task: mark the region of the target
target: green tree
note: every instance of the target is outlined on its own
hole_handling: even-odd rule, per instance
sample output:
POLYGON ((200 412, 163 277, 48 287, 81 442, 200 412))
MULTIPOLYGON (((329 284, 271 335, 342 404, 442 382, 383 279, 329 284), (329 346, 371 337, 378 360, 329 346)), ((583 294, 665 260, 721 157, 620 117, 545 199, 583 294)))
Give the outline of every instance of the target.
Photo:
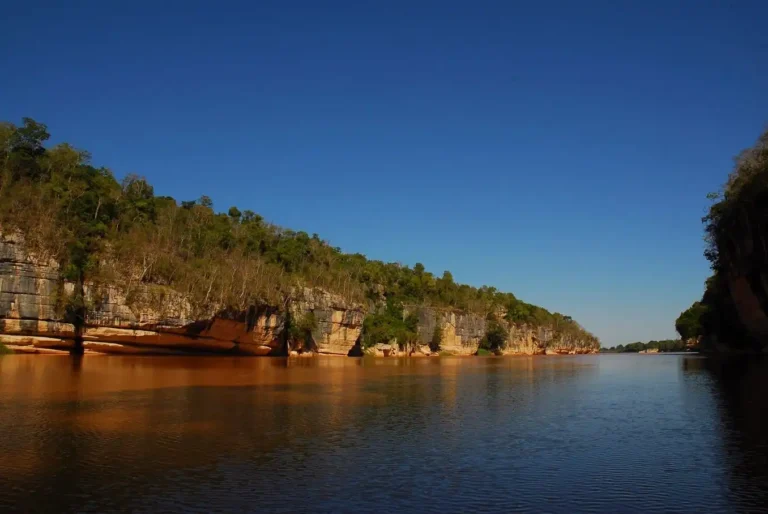
POLYGON ((506 341, 508 337, 508 333, 504 327, 497 321, 493 317, 488 318, 485 336, 481 339, 480 348, 496 353, 499 353, 506 345, 506 341))
POLYGON ((680 334, 681 338, 686 339, 696 338, 704 334, 702 322, 703 317, 707 314, 708 310, 707 306, 700 302, 695 302, 690 308, 680 314, 675 323, 676 330, 680 334))
POLYGON ((435 326, 430 342, 429 347, 432 352, 438 352, 441 350, 441 346, 443 338, 443 331, 438 321, 435 326))
POLYGON ((121 194, 118 201, 119 218, 120 218, 123 230, 127 230, 132 226, 136 224, 144 224, 155 221, 156 217, 156 206, 153 187, 147 182, 145 178, 134 175, 129 175, 122 181, 121 188, 121 194))
POLYGON ((19 127, 9 123, 3 124, 4 128, 1 132, 4 157, 4 171, 8 174, 3 177, 4 183, 14 179, 27 178, 38 180, 43 178, 44 172, 40 158, 45 154, 44 142, 48 140, 50 136, 45 125, 26 117, 22 119, 23 126, 19 127))
POLYGON ((237 207, 233 206, 229 208, 228 214, 231 218, 237 222, 239 222, 241 218, 242 214, 240 210, 237 207))
POLYGON ((317 346, 313 334, 317 329, 318 325, 316 317, 313 311, 309 311, 303 315, 296 318, 290 315, 286 315, 285 322, 286 339, 291 348, 297 348, 301 351, 306 352, 317 351, 317 346))
POLYGON ((67 251, 63 258, 64 277, 75 284, 74 292, 69 298, 67 306, 67 317, 75 329, 73 354, 83 354, 83 334, 87 319, 87 303, 85 285, 90 280, 92 286, 96 287, 94 281, 98 275, 100 261, 99 256, 110 225, 117 219, 116 199, 119 193, 119 187, 109 171, 103 168, 96 168, 84 163, 62 176, 60 201, 64 204, 60 214, 62 225, 68 228, 67 251))

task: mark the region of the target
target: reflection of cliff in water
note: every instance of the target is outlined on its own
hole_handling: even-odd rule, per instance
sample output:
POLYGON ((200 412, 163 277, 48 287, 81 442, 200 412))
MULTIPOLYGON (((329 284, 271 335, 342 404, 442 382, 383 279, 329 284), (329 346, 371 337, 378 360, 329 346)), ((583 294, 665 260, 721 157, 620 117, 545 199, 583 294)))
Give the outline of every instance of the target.
POLYGON ((722 442, 723 458, 727 468, 728 477, 726 485, 733 504, 768 505, 768 359, 760 357, 734 357, 730 358, 683 359, 682 363, 684 372, 705 372, 712 381, 712 387, 721 420, 718 432, 722 442))
MULTIPOLYGON (((330 360, 319 368, 317 359, 228 359, 208 360, 197 369, 194 362, 170 358, 162 360, 92 359, 78 366, 68 366, 69 360, 32 361, 22 358, 4 361, 0 369, 10 384, 15 379, 28 381, 31 374, 50 375, 60 393, 41 396, 34 393, 0 401, 0 426, 5 427, 0 447, 0 503, 11 497, 21 512, 82 512, 84 503, 93 502, 95 512, 111 508, 146 511, 144 503, 186 485, 179 483, 179 468, 194 476, 207 477, 222 459, 236 468, 257 457, 259 470, 286 469, 283 459, 311 459, 316 441, 329 432, 339 434, 355 426, 348 407, 362 401, 375 405, 376 397, 365 397, 347 382, 356 380, 356 361, 330 360), (283 381, 280 371, 288 367, 307 371, 283 381), (45 493, 17 498, 13 492, 22 488, 45 493), (98 379, 115 383, 115 390, 100 392, 98 379), (290 455, 282 450, 291 445, 290 455), (313 371, 322 372, 321 380, 313 371)), ((293 479, 265 472, 252 478, 263 483, 293 479)))

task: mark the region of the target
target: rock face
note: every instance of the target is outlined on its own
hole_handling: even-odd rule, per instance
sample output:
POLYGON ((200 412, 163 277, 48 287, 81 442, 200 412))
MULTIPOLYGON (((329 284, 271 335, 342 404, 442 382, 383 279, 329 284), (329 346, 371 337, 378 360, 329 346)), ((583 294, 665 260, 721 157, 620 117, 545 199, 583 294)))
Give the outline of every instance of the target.
MULTIPOLYGON (((89 311, 87 325, 83 335, 85 351, 109 353, 196 353, 202 352, 259 355, 286 353, 291 349, 280 339, 286 318, 276 307, 264 306, 241 313, 221 313, 204 320, 189 319, 190 308, 178 293, 157 287, 146 286, 132 293, 141 300, 130 304, 121 290, 111 287, 98 292, 85 290, 94 305, 89 311)), ((72 291, 72 286, 63 281, 56 263, 39 260, 27 253, 21 238, 5 236, 0 239, 0 341, 13 349, 51 349, 66 350, 73 345, 74 326, 64 321, 63 313, 57 307, 57 297, 63 292, 72 291)), ((358 339, 362 326, 364 311, 361 306, 347 304, 340 298, 325 292, 305 289, 291 305, 291 313, 296 316, 312 311, 318 324, 313 336, 317 352, 345 355, 358 339)))
POLYGON ((513 325, 508 328, 509 336, 504 353, 510 354, 533 355, 548 355, 587 354, 599 352, 599 344, 594 341, 570 337, 566 335, 557 335, 552 329, 525 325, 519 326, 513 325))
POLYGON ((728 244, 722 243, 719 252, 719 269, 707 282, 707 288, 701 301, 708 309, 701 319, 703 331, 700 341, 700 350, 706 352, 741 353, 768 353, 768 235, 764 227, 768 226, 768 193, 759 207, 746 203, 741 210, 739 221, 730 226, 728 244))
POLYGON ((418 329, 420 341, 427 346, 432 338, 435 327, 439 324, 442 329, 442 335, 441 350, 450 353, 458 355, 470 355, 476 352, 479 344, 486 331, 486 321, 482 316, 467 314, 458 311, 429 308, 420 308, 418 310, 419 322, 418 329))
POLYGON ((752 339, 762 343, 763 351, 768 351, 768 273, 762 269, 749 269, 738 274, 734 273, 728 278, 728 284, 731 297, 741 322, 752 339))
MULTIPOLYGON (((83 336, 86 351, 92 353, 221 353, 247 355, 286 355, 295 349, 282 337, 286 321, 285 308, 270 306, 254 307, 245 312, 218 312, 205 319, 193 319, 191 307, 178 292, 159 286, 143 285, 131 291, 131 302, 120 288, 110 287, 96 291, 86 287, 86 295, 91 303, 83 336)), ((18 351, 66 351, 73 346, 74 326, 65 321, 58 299, 74 288, 64 281, 55 262, 38 259, 28 253, 21 237, 0 236, 0 342, 18 351)), ((324 354, 348 355, 359 340, 365 315, 369 307, 348 302, 343 298, 324 291, 305 288, 287 303, 291 318, 297 319, 311 312, 317 322, 312 334, 314 351, 324 354)), ((427 346, 438 323, 442 329, 442 350, 457 355, 470 355, 475 353, 486 329, 485 317, 454 310, 418 308, 420 338, 423 344, 421 353, 428 353, 427 346)), ((529 355, 551 353, 596 353, 600 347, 585 341, 556 340, 551 330, 535 327, 507 325, 509 336, 504 353, 529 355)))
POLYGON ((318 352, 326 354, 347 355, 350 350, 359 340, 365 315, 365 308, 361 305, 351 304, 340 297, 321 290, 314 290, 306 288, 300 294, 298 299, 291 304, 291 308, 295 316, 302 316, 313 312, 318 327, 313 331, 312 336, 318 352))
MULTIPOLYGON (((428 345, 438 322, 442 330, 441 350, 457 355, 470 355, 475 353, 486 331, 486 321, 484 317, 474 314, 453 310, 426 308, 419 308, 418 312, 419 318, 419 336, 423 344, 428 345)), ((522 325, 512 324, 501 322, 508 333, 506 344, 502 351, 504 354, 518 355, 571 354, 598 353, 600 344, 592 341, 566 338, 561 336, 557 337, 551 329, 522 325)))

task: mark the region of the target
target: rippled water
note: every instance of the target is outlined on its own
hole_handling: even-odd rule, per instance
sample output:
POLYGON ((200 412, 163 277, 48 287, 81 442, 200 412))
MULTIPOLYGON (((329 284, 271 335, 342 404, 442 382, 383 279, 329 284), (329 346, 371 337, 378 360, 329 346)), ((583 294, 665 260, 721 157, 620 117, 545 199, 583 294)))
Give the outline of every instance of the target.
POLYGON ((74 361, 66 357, 0 356, 0 511, 39 512, 361 512, 703 512, 760 510, 768 506, 768 364, 756 361, 717 361, 695 356, 602 356, 486 358, 364 359, 173 358, 89 357, 74 361))

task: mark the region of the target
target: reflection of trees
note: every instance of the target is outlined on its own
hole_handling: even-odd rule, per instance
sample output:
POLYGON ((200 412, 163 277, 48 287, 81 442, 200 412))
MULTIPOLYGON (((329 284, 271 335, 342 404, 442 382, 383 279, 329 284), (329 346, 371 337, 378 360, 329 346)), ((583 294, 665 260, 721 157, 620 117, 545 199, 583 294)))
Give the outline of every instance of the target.
POLYGON ((730 498, 734 505, 753 508, 768 505, 768 360, 754 357, 744 358, 729 358, 683 359, 684 370, 704 369, 713 380, 721 419, 724 454, 728 467, 728 490, 730 498))
MULTIPOLYGON (((238 509, 235 502, 259 499, 259 510, 285 506, 290 497, 332 498, 339 491, 335 476, 350 476, 350 469, 365 474, 366 494, 379 494, 408 483, 392 479, 391 471, 407 473, 408 479, 440 473, 441 469, 473 468, 473 447, 481 454, 487 444, 488 416, 501 428, 522 412, 535 421, 538 397, 548 401, 563 393, 562 380, 595 372, 595 361, 566 357, 556 359, 516 358, 379 359, 301 358, 266 359, 194 358, 85 358, 79 368, 72 368, 68 359, 0 360, 0 427, 10 427, 0 440, 0 510, 9 502, 24 511, 162 511, 172 495, 207 503, 206 492, 242 487, 226 499, 229 510, 255 510, 253 504, 238 509), (408 471, 401 471, 402 454, 429 447, 424 461, 410 461, 408 471), (370 469, 370 452, 376 455, 378 469, 370 469), (12 458, 14 463, 14 473, 5 473, 12 458)), ((445 495, 467 478, 456 474, 443 483, 445 495)))

